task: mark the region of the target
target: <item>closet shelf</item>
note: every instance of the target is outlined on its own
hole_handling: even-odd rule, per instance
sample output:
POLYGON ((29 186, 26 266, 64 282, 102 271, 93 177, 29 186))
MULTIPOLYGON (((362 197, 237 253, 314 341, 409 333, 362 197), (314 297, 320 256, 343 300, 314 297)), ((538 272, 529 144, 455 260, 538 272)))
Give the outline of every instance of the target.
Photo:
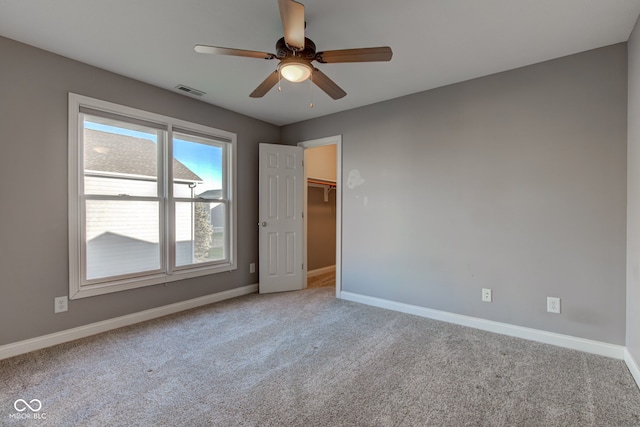
POLYGON ((310 185, 312 184, 334 188, 336 187, 336 182, 334 181, 320 179, 314 178, 308 178, 307 180, 307 184, 310 185))
POLYGON ((329 202, 329 192, 337 187, 336 182, 334 181, 319 179, 315 178, 311 178, 307 177, 307 185, 310 187, 324 188, 324 202, 329 202))

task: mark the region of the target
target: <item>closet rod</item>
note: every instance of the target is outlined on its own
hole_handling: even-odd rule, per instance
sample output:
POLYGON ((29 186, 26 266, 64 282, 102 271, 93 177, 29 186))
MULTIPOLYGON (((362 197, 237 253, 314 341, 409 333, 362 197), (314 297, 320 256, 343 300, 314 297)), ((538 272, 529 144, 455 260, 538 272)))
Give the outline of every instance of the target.
POLYGON ((328 186, 332 187, 336 187, 336 183, 331 181, 320 180, 316 179, 309 178, 307 181, 308 184, 315 184, 328 186))

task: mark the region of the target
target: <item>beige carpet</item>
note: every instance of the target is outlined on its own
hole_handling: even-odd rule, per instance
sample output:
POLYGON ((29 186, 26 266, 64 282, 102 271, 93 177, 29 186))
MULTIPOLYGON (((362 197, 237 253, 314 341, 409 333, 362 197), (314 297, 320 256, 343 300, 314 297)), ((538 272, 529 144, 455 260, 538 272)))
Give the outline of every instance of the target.
POLYGON ((332 287, 271 295, 254 294, 17 357, 0 362, 0 425, 51 426, 537 426, 640 426, 640 394, 624 362, 334 299, 332 287), (40 399, 45 420, 11 418, 16 399, 40 399))

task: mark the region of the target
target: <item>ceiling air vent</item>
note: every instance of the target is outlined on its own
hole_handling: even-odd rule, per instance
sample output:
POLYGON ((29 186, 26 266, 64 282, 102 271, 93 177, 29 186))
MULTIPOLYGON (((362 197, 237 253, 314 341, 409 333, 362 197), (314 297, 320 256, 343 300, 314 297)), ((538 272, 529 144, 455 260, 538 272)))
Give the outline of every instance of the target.
POLYGON ((175 87, 175 88, 186 93, 188 93, 192 95, 201 96, 205 94, 205 92, 190 87, 181 84, 175 87))

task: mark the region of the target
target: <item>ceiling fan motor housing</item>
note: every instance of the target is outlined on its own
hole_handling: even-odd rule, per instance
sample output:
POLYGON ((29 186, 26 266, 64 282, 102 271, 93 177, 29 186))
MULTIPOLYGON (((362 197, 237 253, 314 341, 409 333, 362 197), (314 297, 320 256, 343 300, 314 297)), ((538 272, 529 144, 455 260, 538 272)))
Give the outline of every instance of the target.
POLYGON ((303 50, 299 51, 295 51, 287 46, 284 37, 278 40, 276 44, 276 58, 282 59, 293 56, 302 58, 306 59, 310 61, 316 58, 316 44, 311 40, 305 37, 305 46, 303 50))

